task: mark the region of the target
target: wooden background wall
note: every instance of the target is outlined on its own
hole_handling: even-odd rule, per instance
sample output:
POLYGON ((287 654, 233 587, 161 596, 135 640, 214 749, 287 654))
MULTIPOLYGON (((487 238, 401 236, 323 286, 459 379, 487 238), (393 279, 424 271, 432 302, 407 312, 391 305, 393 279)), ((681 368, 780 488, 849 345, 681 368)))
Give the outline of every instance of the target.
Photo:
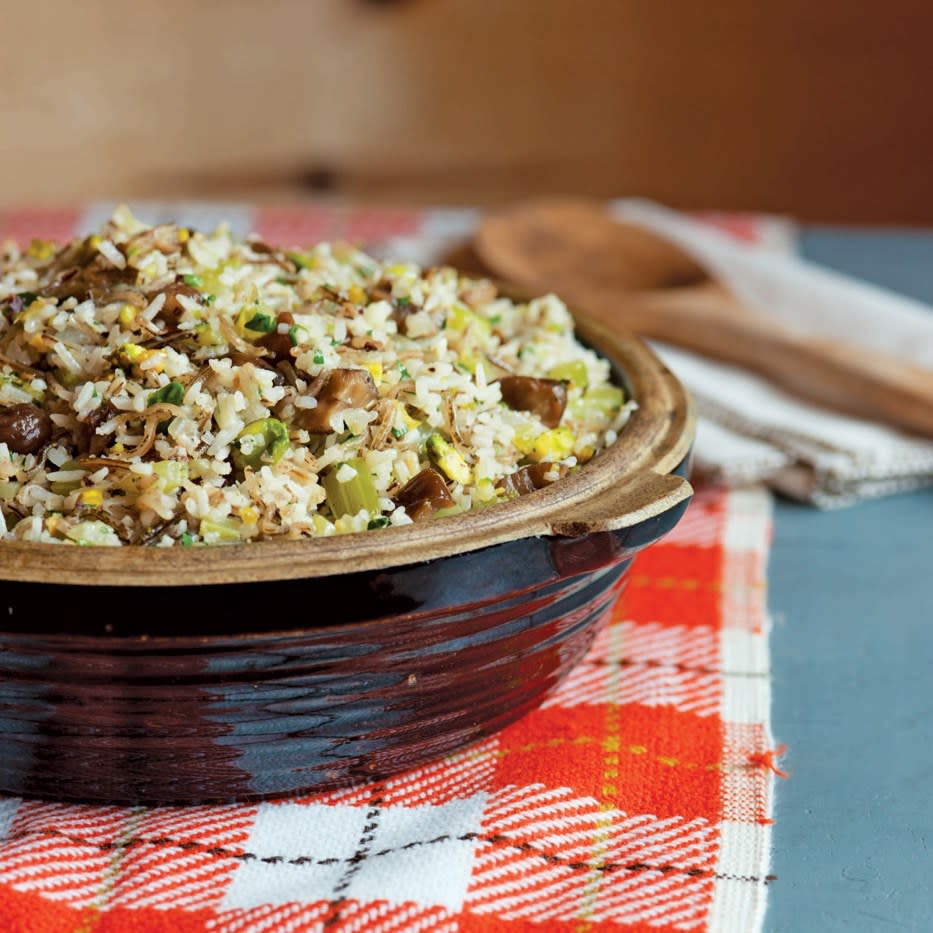
POLYGON ((0 203, 59 202, 97 197, 186 196, 280 199, 314 190, 383 201, 487 202, 543 190, 648 195, 682 207, 766 209, 831 221, 933 222, 933 66, 933 3, 814 0, 480 0, 189 0, 16 3, 0 0, 0 203))

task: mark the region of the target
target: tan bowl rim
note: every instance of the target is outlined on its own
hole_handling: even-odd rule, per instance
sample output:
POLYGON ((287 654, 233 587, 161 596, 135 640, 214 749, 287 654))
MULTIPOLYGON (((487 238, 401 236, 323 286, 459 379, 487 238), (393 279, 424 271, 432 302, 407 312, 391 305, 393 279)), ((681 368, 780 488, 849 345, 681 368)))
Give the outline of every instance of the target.
POLYGON ((0 580, 102 586, 171 586, 291 580, 380 570, 454 555, 510 541, 540 535, 580 535, 629 527, 664 512, 693 495, 687 480, 671 473, 688 455, 695 435, 695 415, 692 402, 680 383, 641 339, 621 329, 614 331, 578 312, 574 316, 579 337, 622 369, 638 406, 613 445, 572 475, 544 489, 489 508, 422 523, 348 535, 189 548, 132 545, 116 548, 3 541, 0 580))

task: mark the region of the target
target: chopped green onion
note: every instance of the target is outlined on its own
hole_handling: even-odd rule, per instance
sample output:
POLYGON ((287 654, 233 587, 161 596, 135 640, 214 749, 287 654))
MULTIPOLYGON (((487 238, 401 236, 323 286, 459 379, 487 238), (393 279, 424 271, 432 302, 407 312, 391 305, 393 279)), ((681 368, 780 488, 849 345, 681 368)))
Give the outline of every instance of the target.
POLYGON ((397 439, 404 437, 408 432, 407 428, 400 428, 396 427, 391 429, 391 435, 397 439))
POLYGON ((216 300, 216 295, 212 294, 208 294, 204 296, 204 302, 208 305, 213 305, 216 300))
POLYGON ((166 403, 176 405, 180 405, 183 400, 185 392, 184 386, 178 382, 172 381, 167 385, 150 393, 148 397, 148 405, 150 406, 161 403, 166 403))
POLYGON ((355 515, 364 509, 371 514, 378 514, 380 510, 378 495, 369 469, 362 458, 354 458, 344 464, 355 471, 355 475, 346 482, 341 482, 337 476, 343 464, 339 464, 327 473, 322 482, 325 491, 327 504, 335 519, 345 515, 355 515))
POLYGON ((183 532, 181 536, 181 541, 183 546, 188 547, 192 546, 194 544, 194 540, 191 534, 187 532, 183 532))
POLYGON ((408 307, 411 303, 411 297, 404 296, 396 299, 396 304, 401 307, 408 307))
POLYGON ((370 520, 368 524, 368 530, 372 530, 384 528, 390 525, 390 519, 386 516, 380 516, 370 520))
POLYGON ((286 257, 296 265, 299 269, 309 269, 313 267, 312 258, 296 251, 286 251, 286 257))
POLYGON ((287 334, 293 347, 298 345, 299 343, 298 335, 299 325, 294 324, 289 327, 287 334))
POLYGON ((326 362, 323 353, 319 349, 315 349, 313 355, 313 363, 316 365, 322 365, 326 362))
POLYGON ((190 287, 195 288, 201 288, 203 285, 203 280, 201 276, 194 274, 185 274, 183 277, 183 282, 190 287))
POLYGON ((404 379, 412 379, 411 375, 405 364, 400 361, 399 360, 397 364, 401 377, 404 379))
POLYGON ((250 330, 263 333, 272 333, 276 331, 277 325, 274 317, 263 312, 257 312, 251 319, 246 322, 245 327, 250 330))

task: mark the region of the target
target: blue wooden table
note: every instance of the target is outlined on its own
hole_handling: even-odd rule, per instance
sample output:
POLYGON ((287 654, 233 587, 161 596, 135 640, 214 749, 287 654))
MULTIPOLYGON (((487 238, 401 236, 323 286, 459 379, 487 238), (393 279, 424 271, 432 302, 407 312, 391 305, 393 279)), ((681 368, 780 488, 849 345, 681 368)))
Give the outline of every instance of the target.
MULTIPOLYGON (((779 501, 770 569, 770 607, 776 622, 772 642, 774 732, 790 749, 782 763, 792 776, 778 785, 773 870, 779 879, 771 886, 765 928, 768 933, 819 933, 900 930, 933 931, 933 491, 925 490, 826 513, 779 501)), ((933 234, 809 229, 803 237, 803 253, 811 259, 933 303, 933 234)))

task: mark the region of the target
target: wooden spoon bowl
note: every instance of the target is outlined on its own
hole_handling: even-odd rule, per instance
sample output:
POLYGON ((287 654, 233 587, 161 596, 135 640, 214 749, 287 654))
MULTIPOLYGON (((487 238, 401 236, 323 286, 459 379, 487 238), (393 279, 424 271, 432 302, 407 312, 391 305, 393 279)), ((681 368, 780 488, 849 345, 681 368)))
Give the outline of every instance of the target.
POLYGON ((741 303, 679 247, 640 227, 615 222, 598 203, 573 199, 551 199, 521 204, 488 217, 478 228, 473 244, 477 256, 492 274, 536 291, 552 291, 605 325, 626 327, 644 336, 660 339, 753 370, 802 397, 855 416, 882 421, 910 432, 933 438, 933 372, 881 352, 789 330, 765 314, 741 303))

